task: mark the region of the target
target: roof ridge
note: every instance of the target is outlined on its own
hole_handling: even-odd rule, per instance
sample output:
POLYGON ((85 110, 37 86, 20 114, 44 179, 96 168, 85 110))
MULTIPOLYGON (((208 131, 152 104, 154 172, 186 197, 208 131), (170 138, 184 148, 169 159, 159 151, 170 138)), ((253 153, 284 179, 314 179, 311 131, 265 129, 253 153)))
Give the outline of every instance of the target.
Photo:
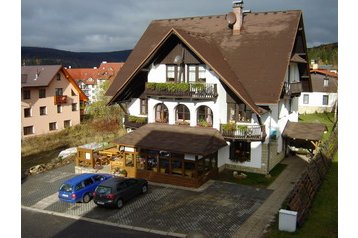
POLYGON ((214 15, 198 16, 192 16, 186 17, 174 18, 158 19, 153 20, 152 22, 156 22, 169 21, 188 20, 188 19, 190 20, 206 18, 216 18, 225 17, 226 14, 222 14, 218 15, 214 15))

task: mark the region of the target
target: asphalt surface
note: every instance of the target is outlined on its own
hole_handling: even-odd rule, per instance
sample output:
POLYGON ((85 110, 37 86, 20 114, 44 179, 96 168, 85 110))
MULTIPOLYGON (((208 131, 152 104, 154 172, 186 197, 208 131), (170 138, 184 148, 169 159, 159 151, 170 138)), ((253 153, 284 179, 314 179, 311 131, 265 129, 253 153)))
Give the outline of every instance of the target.
POLYGON ((57 197, 57 190, 63 181, 75 175, 73 163, 35 176, 30 176, 23 181, 21 187, 21 199, 22 207, 46 212, 79 220, 86 219, 92 222, 96 221, 129 229, 163 235, 178 237, 185 237, 189 232, 200 231, 207 233, 212 237, 231 237, 242 225, 263 203, 273 191, 268 189, 258 189, 248 186, 216 181, 209 181, 205 189, 197 190, 190 190, 155 184, 150 184, 148 193, 140 196, 129 202, 121 209, 98 208, 93 202, 72 204, 61 202, 57 197))

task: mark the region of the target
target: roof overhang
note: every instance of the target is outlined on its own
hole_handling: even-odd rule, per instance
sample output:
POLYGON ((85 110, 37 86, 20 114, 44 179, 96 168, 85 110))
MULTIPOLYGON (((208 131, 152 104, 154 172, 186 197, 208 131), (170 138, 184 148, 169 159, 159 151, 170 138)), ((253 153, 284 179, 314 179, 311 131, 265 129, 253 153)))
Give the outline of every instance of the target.
POLYGON ((145 125, 125 135, 114 140, 113 143, 121 145, 144 149, 168 151, 169 152, 184 154, 200 155, 205 156, 216 152, 221 148, 227 145, 227 143, 218 130, 211 128, 200 128, 194 127, 163 124, 156 124, 154 123, 145 125))
POLYGON ((319 141, 322 139, 323 135, 328 129, 327 129, 326 125, 325 125, 321 123, 312 123, 292 122, 288 121, 282 134, 283 137, 286 138, 298 140, 315 141, 319 141))

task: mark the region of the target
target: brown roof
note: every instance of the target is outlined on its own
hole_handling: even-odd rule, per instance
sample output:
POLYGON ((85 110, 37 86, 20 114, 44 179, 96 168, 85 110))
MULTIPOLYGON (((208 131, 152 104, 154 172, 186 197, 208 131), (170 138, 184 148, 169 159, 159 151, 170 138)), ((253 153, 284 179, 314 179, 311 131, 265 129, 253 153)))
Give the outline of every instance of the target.
POLYGON ((338 84, 338 80, 336 76, 334 77, 320 73, 314 72, 311 71, 311 78, 312 88, 312 92, 318 92, 333 93, 337 93, 338 84), (328 86, 324 86, 324 80, 327 79, 328 79, 328 86))
POLYGON ((147 124, 121 137, 114 140, 113 143, 153 150, 162 150, 176 153, 200 155, 204 156, 215 152, 228 144, 226 142, 218 130, 211 128, 205 128, 184 126, 180 126, 164 124, 157 124, 153 123, 151 124, 147 124))
POLYGON ((113 96, 111 102, 116 101, 117 96, 124 91, 129 81, 139 73, 140 69, 150 62, 170 35, 175 34, 203 61, 209 65, 219 76, 221 80, 255 111, 259 110, 252 103, 258 104, 278 102, 282 89, 287 68, 291 58, 298 28, 302 15, 301 11, 295 10, 291 11, 254 13, 245 13, 243 26, 239 35, 233 35, 232 30, 228 26, 225 15, 162 20, 152 21, 133 50, 122 69, 107 92, 108 96, 113 96))
POLYGON ((284 130, 282 134, 283 137, 288 137, 294 139, 300 139, 305 140, 316 141, 321 140, 324 133, 327 129, 326 125, 319 123, 312 123, 292 122, 288 121, 284 130))
POLYGON ((47 87, 52 80, 62 67, 61 65, 39 65, 35 66, 22 66, 21 69, 22 80, 21 83, 21 87, 47 87))

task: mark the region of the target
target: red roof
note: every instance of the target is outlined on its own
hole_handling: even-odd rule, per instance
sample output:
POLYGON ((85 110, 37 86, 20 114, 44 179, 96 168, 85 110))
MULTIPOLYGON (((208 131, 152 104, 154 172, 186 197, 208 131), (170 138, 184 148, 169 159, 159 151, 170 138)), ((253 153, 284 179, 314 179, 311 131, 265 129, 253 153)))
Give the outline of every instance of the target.
POLYGON ((312 73, 316 73, 325 75, 338 78, 338 74, 334 72, 328 71, 330 70, 322 69, 311 69, 310 71, 311 75, 312 73))

